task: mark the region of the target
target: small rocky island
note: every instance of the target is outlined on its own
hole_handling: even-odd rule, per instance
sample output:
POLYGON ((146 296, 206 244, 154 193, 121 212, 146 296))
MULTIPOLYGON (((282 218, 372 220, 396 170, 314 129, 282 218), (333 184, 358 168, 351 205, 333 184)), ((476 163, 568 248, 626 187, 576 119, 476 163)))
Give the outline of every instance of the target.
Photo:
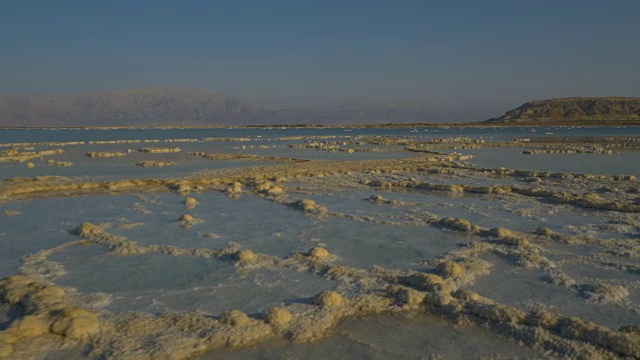
POLYGON ((499 124, 538 125, 545 124, 570 125, 640 125, 640 98, 616 97, 593 98, 589 97, 572 97, 570 98, 561 98, 528 102, 515 109, 506 112, 503 116, 486 120, 483 124, 499 124))

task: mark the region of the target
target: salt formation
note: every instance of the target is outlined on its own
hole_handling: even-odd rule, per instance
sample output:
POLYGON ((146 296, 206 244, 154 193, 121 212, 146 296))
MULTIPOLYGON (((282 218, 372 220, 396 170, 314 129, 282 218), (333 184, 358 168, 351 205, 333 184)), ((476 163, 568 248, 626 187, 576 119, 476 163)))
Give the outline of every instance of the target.
POLYGON ((426 295, 425 293, 409 288, 402 288, 396 292, 397 300, 401 302, 410 306, 414 306, 421 305, 425 301, 426 295))
POLYGON ((277 328, 281 328, 283 327, 292 320, 293 316, 290 311, 285 308, 281 307, 271 307, 265 314, 264 318, 267 323, 277 328))
POLYGON ((190 214, 183 214, 178 218, 178 222, 180 226, 184 229, 189 229, 195 225, 202 222, 202 220, 197 218, 190 214))
POLYGON ((198 203, 196 199, 192 197, 188 197, 183 200, 183 203, 186 209, 190 210, 194 209, 197 205, 198 203))
POLYGON ((554 234, 553 230, 552 230, 547 227, 541 226, 543 227, 539 227, 535 232, 535 234, 546 236, 548 237, 553 235, 554 234))
MULTIPOLYGON (((259 253, 260 248, 230 243, 219 249, 182 247, 177 242, 161 245, 145 239, 134 240, 108 232, 109 224, 82 223, 73 231, 78 240, 22 256, 18 275, 0 279, 0 299, 8 309, 6 327, 0 334, 0 358, 35 358, 65 343, 86 349, 88 358, 192 358, 206 351, 241 348, 279 339, 296 342, 316 341, 329 335, 346 319, 377 314, 434 314, 460 326, 473 323, 546 354, 560 357, 605 359, 640 358, 640 334, 635 323, 609 327, 589 321, 591 314, 574 317, 546 302, 508 305, 473 287, 482 276, 510 277, 509 271, 526 272, 544 280, 544 286, 560 288, 575 300, 596 308, 606 303, 614 314, 637 314, 636 297, 639 250, 637 240, 640 189, 634 176, 612 176, 475 167, 463 162, 467 155, 439 153, 436 149, 490 147, 489 143, 460 138, 426 140, 418 138, 358 137, 346 139, 291 139, 308 143, 290 144, 291 151, 324 150, 329 158, 340 151, 367 153, 366 145, 397 146, 413 154, 404 159, 334 160, 313 161, 246 154, 212 154, 189 152, 207 160, 250 160, 271 161, 270 165, 228 169, 176 179, 119 179, 103 181, 48 176, 4 179, 0 183, 1 204, 48 197, 114 194, 167 193, 184 197, 182 203, 188 211, 198 207, 197 218, 192 212, 179 215, 183 208, 154 210, 187 229, 201 221, 198 217, 212 219, 210 205, 201 194, 211 190, 235 198, 243 193, 295 214, 298 210, 313 219, 302 219, 319 227, 300 231, 300 247, 283 257, 259 253), (326 279, 331 286, 308 293, 294 303, 271 303, 257 311, 231 309, 214 313, 165 310, 153 314, 133 311, 111 312, 87 300, 93 296, 53 284, 65 273, 66 251, 81 244, 103 249, 109 258, 154 255, 217 260, 242 276, 253 271, 298 271, 326 279), (394 260, 361 268, 348 265, 353 254, 325 239, 315 239, 315 230, 354 224, 375 226, 395 235, 409 228, 431 227, 428 231, 443 232, 448 250, 393 268, 394 260), (570 273, 574 264, 621 276, 609 278, 570 273), (587 212, 595 221, 572 227, 569 221, 587 212), (346 199, 358 204, 349 210, 333 205, 346 199), (392 192, 387 200, 381 195, 367 195, 374 191, 392 192), (203 204, 190 196, 194 192, 203 204), (500 276, 500 268, 509 269, 500 276)), ((384 246, 420 253, 426 250, 405 237, 384 242, 384 246)), ((178 148, 140 148, 141 153, 176 152, 178 148)), ((21 150, 3 152, 5 158, 30 155, 21 150)), ((274 147, 247 144, 245 148, 266 149, 274 147)), ((255 141, 249 138, 210 141, 255 141)), ((109 157, 108 153, 87 155, 91 157, 109 157)), ((524 146, 515 141, 504 146, 524 146)), ((419 241, 433 241, 427 236, 419 241)))
MULTIPOLYGON (((458 281, 462 281, 467 270, 457 262, 446 260, 438 263, 433 270, 445 276, 416 272, 395 278, 384 273, 377 274, 331 265, 317 264, 332 276, 349 278, 354 277, 370 278, 367 283, 381 275, 393 284, 385 295, 360 294, 351 299, 346 299, 336 291, 324 291, 314 297, 313 302, 319 309, 295 316, 286 308, 271 308, 263 315, 264 323, 250 317, 242 311, 231 310, 223 314, 218 321, 205 325, 208 320, 193 318, 186 313, 181 321, 193 321, 184 331, 195 331, 194 326, 206 326, 216 330, 207 341, 188 336, 174 340, 171 348, 161 347, 164 354, 182 352, 187 344, 196 345, 193 349, 221 346, 244 347, 277 335, 272 329, 295 341, 310 341, 326 336, 341 319, 355 315, 390 311, 395 301, 405 305, 405 311, 427 311, 449 316, 468 316, 471 321, 489 321, 490 326, 510 323, 515 337, 526 336, 528 326, 537 326, 542 332, 545 346, 556 351, 573 351, 563 338, 589 342, 598 347, 588 349, 590 356, 606 355, 609 349, 623 355, 638 356, 640 349, 632 343, 637 340, 631 332, 624 333, 543 311, 528 312, 496 303, 473 292, 462 289, 451 291, 458 281)), ((0 290, 5 302, 24 306, 28 315, 18 320, 1 336, 3 353, 12 354, 15 345, 20 346, 21 339, 52 334, 80 341, 90 341, 97 333, 96 344, 126 341, 110 331, 112 321, 128 326, 139 328, 144 323, 152 324, 163 320, 135 316, 129 319, 105 318, 103 322, 93 311, 67 306, 68 298, 63 289, 23 277, 12 277, 0 281, 0 290)), ((102 244, 121 254, 134 253, 142 254, 151 251, 166 251, 156 246, 139 247, 135 242, 110 235, 96 225, 84 223, 77 227, 76 233, 85 239, 102 244)), ((166 252, 176 256, 224 256, 225 253, 200 250, 187 251, 175 248, 166 252)), ((246 263, 254 262, 260 256, 249 250, 236 251, 237 260, 246 263)), ((309 258, 324 258, 329 253, 323 248, 313 248, 309 253, 309 258)), ((490 240, 495 234, 505 233, 511 236, 519 236, 515 231, 486 231, 490 240)), ((280 260, 281 265, 288 266, 293 261, 303 261, 304 258, 290 257, 290 260, 280 260)), ((154 325, 141 334, 128 336, 142 336, 160 331, 154 325)), ((122 351, 128 351, 130 345, 123 344, 122 351)))
POLYGON ((242 263, 249 263, 255 260, 256 259, 256 255, 250 250, 244 249, 246 250, 242 250, 237 253, 237 259, 242 263))
POLYGON ((266 182, 261 182, 257 184, 255 188, 258 193, 273 197, 276 197, 281 196, 284 194, 284 190, 278 185, 270 181, 264 181, 266 182))
POLYGON ((331 255, 325 248, 321 247, 314 247, 316 248, 312 248, 309 252, 309 257, 313 259, 323 261, 331 258, 331 255))
POLYGON ((325 216, 328 212, 327 208, 317 204, 313 200, 307 199, 302 199, 294 204, 306 214, 310 216, 319 217, 325 216))
POLYGON ((92 158, 95 157, 101 158, 122 157, 128 155, 128 152, 87 152, 85 155, 92 158))
POLYGON ((23 308, 24 316, 13 321, 7 330, 0 332, 0 356, 11 358, 13 351, 13 347, 17 344, 30 341, 34 338, 50 334, 59 335, 72 340, 87 340, 87 337, 98 331, 99 323, 97 314, 85 309, 73 307, 70 302, 71 297, 67 295, 63 289, 32 278, 20 276, 12 276, 0 280, 0 297, 5 303, 23 308))
POLYGON ((462 267, 458 263, 451 261, 444 261, 437 265, 435 269, 441 276, 448 278, 453 278, 460 277, 464 271, 462 267))
POLYGON ((457 218, 449 217, 440 220, 439 225, 443 227, 448 229, 466 232, 471 232, 477 230, 477 228, 474 228, 471 223, 467 220, 462 218, 457 218))
POLYGON ((325 291, 320 293, 314 297, 313 301, 316 305, 324 307, 335 307, 342 306, 345 300, 337 293, 333 291, 325 291))
POLYGON ((233 198, 238 198, 243 192, 242 184, 239 182, 234 182, 233 184, 225 189, 225 193, 228 197, 233 198))
POLYGON ((252 321, 245 313, 239 310, 231 310, 222 314, 220 321, 225 324, 229 325, 238 326, 243 326, 248 324, 252 321))
POLYGON ((184 222, 192 222, 194 221, 194 217, 192 215, 188 214, 184 214, 180 216, 179 221, 184 222))
POLYGON ((96 332, 99 328, 99 324, 97 315, 93 313, 83 309, 64 307, 59 313, 53 322, 50 327, 51 332, 57 334, 73 339, 77 339, 80 340, 96 332))
POLYGON ((148 153, 174 153, 181 152, 181 149, 177 147, 173 148, 139 148, 138 150, 139 152, 148 153))
POLYGON ((135 165, 141 167, 145 168, 154 167, 163 167, 175 165, 176 163, 172 161, 159 161, 148 160, 144 161, 141 161, 136 163, 135 165))

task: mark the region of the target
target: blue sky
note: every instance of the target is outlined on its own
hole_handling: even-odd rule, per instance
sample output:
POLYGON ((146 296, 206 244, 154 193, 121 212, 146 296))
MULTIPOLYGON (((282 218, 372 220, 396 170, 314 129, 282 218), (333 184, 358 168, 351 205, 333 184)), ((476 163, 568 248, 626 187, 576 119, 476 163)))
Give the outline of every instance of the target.
POLYGON ((305 106, 340 103, 355 100, 436 104, 460 109, 505 108, 533 99, 569 96, 640 96, 640 1, 612 0, 608 2, 587 0, 523 1, 256 1, 34 1, 4 1, 0 15, 0 92, 70 92, 106 89, 157 87, 198 87, 238 96, 252 103, 273 106, 305 106))

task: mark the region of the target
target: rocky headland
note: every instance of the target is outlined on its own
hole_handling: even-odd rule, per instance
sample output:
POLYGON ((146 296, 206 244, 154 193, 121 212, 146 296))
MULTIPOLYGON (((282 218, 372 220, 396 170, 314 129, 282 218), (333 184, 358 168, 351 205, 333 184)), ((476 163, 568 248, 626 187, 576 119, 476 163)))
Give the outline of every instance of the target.
POLYGON ((616 97, 593 98, 589 97, 573 97, 569 98, 561 98, 528 102, 515 109, 508 111, 500 117, 487 120, 483 124, 492 124, 545 125, 549 124, 586 125, 592 124, 613 125, 625 125, 640 124, 640 98, 616 97))

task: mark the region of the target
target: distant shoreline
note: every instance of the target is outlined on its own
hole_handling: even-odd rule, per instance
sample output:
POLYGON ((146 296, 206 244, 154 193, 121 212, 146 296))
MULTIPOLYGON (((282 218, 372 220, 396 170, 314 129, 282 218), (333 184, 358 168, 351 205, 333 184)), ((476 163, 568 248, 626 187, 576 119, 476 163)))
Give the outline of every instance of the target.
POLYGON ((474 123, 421 123, 399 124, 392 123, 382 124, 356 124, 334 125, 301 124, 287 125, 240 125, 236 126, 232 125, 219 125, 165 126, 161 125, 157 126, 0 126, 0 130, 28 130, 32 129, 47 130, 121 130, 126 129, 131 130, 154 129, 164 130, 179 129, 290 129, 300 128, 309 129, 327 129, 344 128, 348 129, 367 128, 439 128, 454 127, 459 128, 463 127, 484 128, 523 127, 602 127, 625 126, 640 126, 640 121, 587 121, 583 122, 575 121, 556 122, 550 123, 530 122, 496 123, 472 122, 474 123))

